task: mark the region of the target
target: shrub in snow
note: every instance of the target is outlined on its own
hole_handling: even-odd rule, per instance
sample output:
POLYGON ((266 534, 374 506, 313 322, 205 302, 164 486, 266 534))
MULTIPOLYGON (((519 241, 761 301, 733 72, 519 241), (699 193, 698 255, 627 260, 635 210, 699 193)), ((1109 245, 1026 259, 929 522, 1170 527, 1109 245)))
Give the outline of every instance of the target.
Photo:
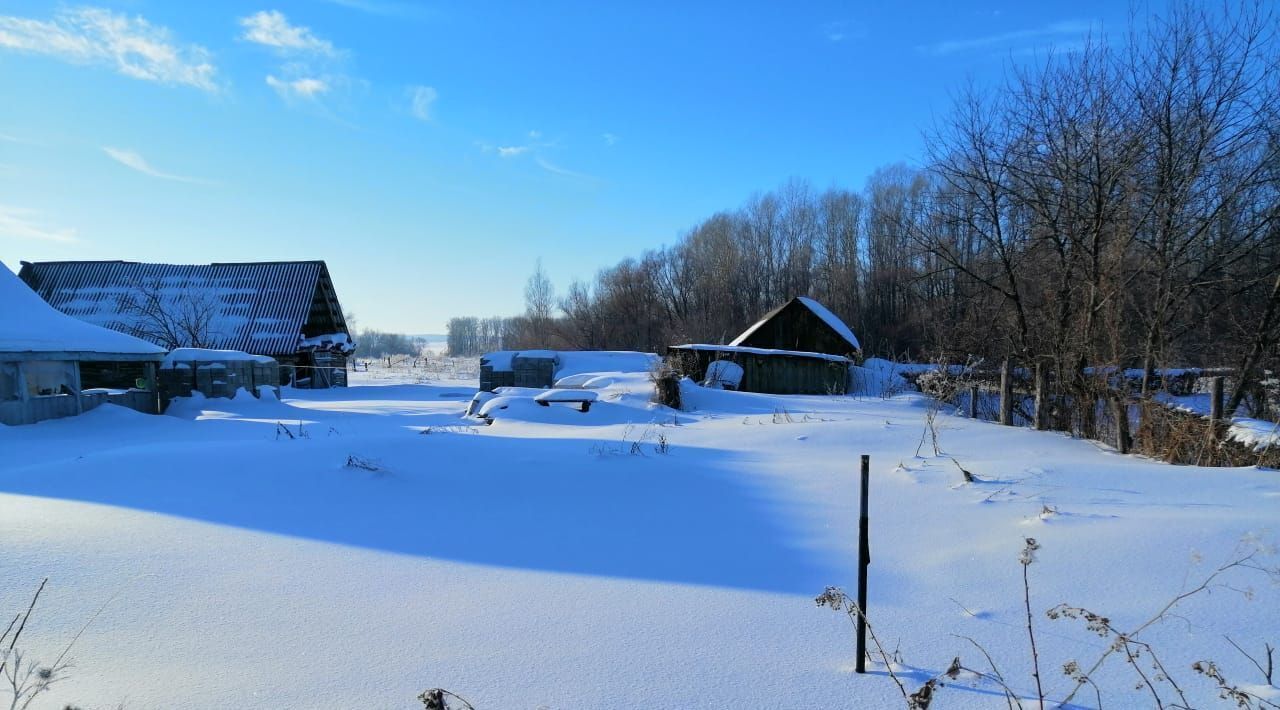
MULTIPOLYGON (((1193 708, 1182 687, 1151 643, 1138 638, 1144 631, 1170 619, 1188 620, 1176 613, 1176 607, 1192 597, 1216 590, 1237 591, 1249 598, 1249 591, 1236 586, 1225 577, 1234 573, 1261 573, 1270 583, 1280 583, 1280 567, 1263 565, 1261 558, 1274 553, 1257 539, 1246 537, 1227 562, 1211 570, 1198 584, 1174 596, 1145 621, 1126 630, 1118 629, 1109 617, 1081 607, 1061 603, 1044 612, 1050 620, 1068 619, 1082 622, 1088 632, 1108 640, 1096 660, 1086 667, 1073 658, 1060 665, 1060 670, 1074 684, 1061 700, 1051 700, 1042 683, 1027 573, 1042 546, 1033 538, 1026 538, 1017 559, 1023 570, 1023 603, 1031 668, 1036 690, 1036 707, 1067 707, 1085 686, 1090 686, 1098 708, 1103 706, 1104 687, 1100 686, 1094 676, 1112 655, 1120 657, 1132 670, 1137 680, 1123 689, 1143 691, 1155 707, 1193 708)), ((854 600, 838 587, 829 587, 814 600, 818 606, 844 612, 853 624, 863 620, 880 661, 897 687, 908 710, 926 710, 947 680, 964 679, 992 684, 1005 696, 1008 707, 1024 708, 1021 695, 1013 690, 988 651, 972 638, 960 636, 980 651, 991 670, 982 672, 965 666, 957 655, 945 671, 925 681, 916 691, 910 693, 896 670, 902 664, 896 653, 887 655, 875 631, 854 600)), ((1266 665, 1227 638, 1232 645, 1249 659, 1261 674, 1266 686, 1230 683, 1213 660, 1198 660, 1190 669, 1214 683, 1219 697, 1233 707, 1257 710, 1280 708, 1274 700, 1273 647, 1265 643, 1266 665)))
POLYGON ((424 710, 475 710, 473 706, 463 698, 449 691, 439 688, 435 688, 424 691, 417 697, 424 704, 424 710))
POLYGON ((655 391, 654 402, 678 410, 682 409, 680 386, 683 376, 679 369, 675 360, 668 358, 650 372, 650 377, 655 385, 655 391))

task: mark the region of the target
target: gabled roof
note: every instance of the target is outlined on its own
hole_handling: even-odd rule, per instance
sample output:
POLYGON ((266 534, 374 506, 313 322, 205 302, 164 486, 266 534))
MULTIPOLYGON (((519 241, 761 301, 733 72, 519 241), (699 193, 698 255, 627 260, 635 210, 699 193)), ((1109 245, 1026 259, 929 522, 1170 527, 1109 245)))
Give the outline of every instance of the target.
POLYGON ((173 309, 196 306, 208 311, 208 347, 268 355, 290 354, 295 352, 307 326, 318 288, 324 297, 330 322, 324 332, 347 330, 324 261, 231 263, 200 265, 152 264, 120 261, 25 262, 19 276, 48 303, 67 315, 98 325, 158 342, 152 322, 138 307, 139 293, 156 298, 173 309))
POLYGON ((849 344, 856 351, 861 351, 860 343, 850 328, 837 316, 816 300, 806 297, 797 297, 779 307, 771 311, 732 341, 730 345, 737 346, 742 344, 750 338, 753 334, 781 312, 796 303, 807 309, 826 324, 837 335, 849 344))
POLYGON ((85 360, 138 359, 159 361, 163 355, 164 349, 138 338, 87 323, 59 312, 43 300, 5 266, 0 262, 0 353, 66 353, 73 358, 85 360))

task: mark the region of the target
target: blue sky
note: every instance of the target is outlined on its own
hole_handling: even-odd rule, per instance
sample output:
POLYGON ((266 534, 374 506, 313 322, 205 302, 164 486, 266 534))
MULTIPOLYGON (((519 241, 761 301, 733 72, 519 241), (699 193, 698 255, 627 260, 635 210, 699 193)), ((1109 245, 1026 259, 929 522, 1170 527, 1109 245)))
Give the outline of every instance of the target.
POLYGON ((180 262, 325 259, 346 308, 356 313, 362 326, 416 333, 439 332, 453 315, 507 315, 521 311, 523 284, 539 256, 558 288, 639 251, 671 243, 701 219, 795 176, 823 186, 860 187, 877 167, 920 159, 923 132, 967 80, 993 85, 1010 64, 1076 45, 1089 28, 1118 33, 1129 11, 1118 2, 701 3, 417 3, 406 0, 316 0, 200 3, 135 0, 87 4, 0 1, 0 260, 16 271, 19 260, 98 259, 180 262))

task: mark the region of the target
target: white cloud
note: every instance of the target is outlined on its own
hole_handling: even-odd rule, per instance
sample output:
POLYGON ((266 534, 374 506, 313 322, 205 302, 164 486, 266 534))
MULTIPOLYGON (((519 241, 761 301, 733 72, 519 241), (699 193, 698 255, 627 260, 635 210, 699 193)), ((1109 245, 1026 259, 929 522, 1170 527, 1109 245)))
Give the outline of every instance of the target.
POLYGON ((515 157, 530 151, 530 146, 523 145, 521 146, 501 146, 497 147, 498 155, 503 158, 515 157))
POLYGON ((266 78, 266 83, 274 89, 282 97, 287 99, 292 98, 314 99, 320 95, 328 92, 331 88, 330 84, 324 79, 312 77, 305 77, 292 80, 281 79, 269 74, 266 78))
POLYGON ((10 237, 28 240, 67 243, 79 241, 75 229, 68 229, 51 228, 41 224, 36 220, 38 213, 33 210, 9 206, 0 205, 0 237, 10 237))
POLYGON ((0 48, 54 57, 71 63, 110 66, 123 75, 137 79, 172 85, 185 85, 212 92, 218 91, 217 73, 208 50, 198 45, 178 46, 167 28, 152 25, 140 16, 131 17, 100 8, 81 7, 57 11, 51 20, 40 20, 0 14, 0 48))
POLYGON ((109 147, 102 147, 103 152, 118 163, 149 176, 162 179, 197 184, 207 184, 207 181, 164 172, 153 167, 139 154, 131 150, 109 147))
POLYGON ((435 88, 428 86, 417 85, 408 87, 406 91, 410 104, 410 113, 416 118, 423 121, 430 121, 432 117, 432 111, 434 104, 438 97, 438 93, 435 88))
POLYGON ((331 42, 315 36, 308 27, 291 25, 283 13, 275 10, 258 12, 254 14, 240 19, 240 23, 245 29, 242 39, 286 52, 311 53, 331 56, 337 53, 331 42))
POLYGON ((614 145, 620 140, 618 136, 614 134, 607 132, 601 135, 605 143, 610 146, 614 145))
POLYGON ((1013 31, 980 37, 964 39, 953 39, 918 47, 923 52, 935 55, 946 55, 964 51, 980 50, 1002 45, 1024 45, 1028 42, 1051 42, 1061 39, 1076 39, 1092 30, 1089 22, 1074 20, 1054 23, 1040 28, 1013 31))

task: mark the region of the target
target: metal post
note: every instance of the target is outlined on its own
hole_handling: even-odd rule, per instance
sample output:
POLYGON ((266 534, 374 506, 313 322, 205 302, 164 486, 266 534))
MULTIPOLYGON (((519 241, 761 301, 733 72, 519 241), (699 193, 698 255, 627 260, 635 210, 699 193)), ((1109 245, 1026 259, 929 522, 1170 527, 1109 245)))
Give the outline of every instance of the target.
POLYGON ((856 632, 857 636, 856 645, 857 656, 856 661, 856 673, 865 673, 866 644, 867 576, 867 568, 870 563, 868 532, 869 528, 868 509, 869 479, 869 454, 861 456, 861 486, 859 528, 859 556, 857 602, 859 611, 856 632))

